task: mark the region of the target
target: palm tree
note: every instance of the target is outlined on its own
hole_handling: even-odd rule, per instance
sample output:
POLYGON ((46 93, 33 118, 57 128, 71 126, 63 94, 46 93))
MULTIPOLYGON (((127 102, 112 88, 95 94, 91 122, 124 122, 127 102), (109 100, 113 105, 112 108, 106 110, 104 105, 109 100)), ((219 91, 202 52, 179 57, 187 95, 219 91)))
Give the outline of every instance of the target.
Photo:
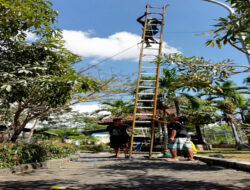
POLYGON ((129 102, 126 102, 122 100, 115 100, 112 102, 103 102, 101 103, 105 106, 104 107, 94 112, 97 113, 104 111, 110 112, 112 116, 123 116, 128 114, 133 113, 133 109, 134 105, 129 102))
POLYGON ((169 103, 170 105, 173 103, 176 109, 177 116, 181 114, 180 105, 183 100, 183 99, 188 100, 193 109, 195 109, 199 108, 199 104, 197 100, 196 102, 196 98, 186 93, 180 93, 179 91, 183 90, 183 86, 181 86, 179 82, 180 76, 177 75, 174 69, 170 70, 169 70, 165 68, 164 67, 162 76, 159 80, 159 96, 161 101, 164 102, 164 101, 169 103))
MULTIPOLYGON (((243 86, 239 87, 236 87, 234 83, 231 81, 226 81, 220 86, 214 86, 207 99, 213 101, 216 105, 223 113, 223 115, 225 119, 232 128, 233 133, 235 138, 236 146, 236 148, 240 149, 240 140, 237 133, 236 127, 238 123, 235 117, 235 112, 236 108, 239 108, 242 116, 243 121, 244 119, 244 114, 243 110, 244 106, 244 102, 246 99, 241 95, 244 94, 250 94, 249 90, 248 92, 243 90, 248 90, 248 87, 243 86)), ((200 96, 206 95, 208 94, 200 94, 200 96)))

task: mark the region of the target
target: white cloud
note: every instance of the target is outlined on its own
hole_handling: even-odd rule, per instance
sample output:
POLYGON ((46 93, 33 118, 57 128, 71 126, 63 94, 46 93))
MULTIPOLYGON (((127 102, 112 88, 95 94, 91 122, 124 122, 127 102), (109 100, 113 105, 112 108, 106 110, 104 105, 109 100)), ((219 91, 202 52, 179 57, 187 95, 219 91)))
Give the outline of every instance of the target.
POLYGON ((36 35, 34 33, 30 32, 26 32, 28 31, 25 32, 27 36, 26 39, 27 41, 31 41, 32 42, 38 39, 36 35))
MULTIPOLYGON (((99 59, 111 57, 120 52, 129 48, 133 46, 134 47, 119 55, 112 58, 113 60, 117 60, 128 59, 137 60, 139 55, 140 49, 140 45, 136 45, 142 40, 140 36, 132 33, 126 32, 119 32, 109 36, 106 38, 92 37, 90 32, 77 31, 69 30, 63 30, 63 37, 65 41, 65 47, 75 53, 81 56, 86 57, 91 57, 99 59)), ((168 46, 165 41, 163 44, 163 53, 175 53, 180 52, 176 48, 168 46)))

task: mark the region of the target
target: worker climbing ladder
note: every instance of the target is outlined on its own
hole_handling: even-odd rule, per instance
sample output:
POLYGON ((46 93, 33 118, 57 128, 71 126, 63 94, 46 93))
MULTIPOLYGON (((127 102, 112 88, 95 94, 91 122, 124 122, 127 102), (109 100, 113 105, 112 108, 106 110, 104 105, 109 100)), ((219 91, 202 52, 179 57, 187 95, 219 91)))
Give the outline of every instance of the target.
MULTIPOLYGON (((154 137, 155 122, 153 122, 156 116, 157 97, 158 91, 158 87, 160 68, 160 61, 156 59, 162 55, 162 45, 163 41, 162 39, 165 13, 166 5, 162 7, 153 7, 147 4, 146 9, 145 20, 143 30, 141 46, 139 62, 139 68, 137 82, 135 101, 134 108, 132 130, 135 131, 136 124, 151 124, 151 132, 150 143, 149 158, 151 158, 153 149, 154 137), (149 23, 151 19, 148 15, 157 19, 160 23, 160 32, 154 36, 148 36, 149 32, 153 32, 152 27, 148 27, 154 25, 149 23), (137 118, 141 116, 153 117, 151 121, 142 121, 137 118), (145 41, 149 37, 155 39, 151 41, 145 41), (147 46, 145 48, 145 42, 147 46)), ((130 149, 129 155, 132 156, 134 138, 134 134, 131 134, 130 149)))

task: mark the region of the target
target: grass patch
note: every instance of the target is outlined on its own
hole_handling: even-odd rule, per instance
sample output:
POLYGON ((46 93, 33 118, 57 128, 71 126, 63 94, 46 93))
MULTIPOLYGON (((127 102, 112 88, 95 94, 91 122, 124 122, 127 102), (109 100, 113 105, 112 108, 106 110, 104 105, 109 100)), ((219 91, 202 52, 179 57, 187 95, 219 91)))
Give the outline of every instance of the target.
POLYGON ((250 162, 250 150, 241 150, 241 151, 233 149, 227 148, 214 148, 211 150, 205 151, 207 150, 202 151, 198 151, 197 155, 203 156, 218 155, 223 155, 225 159, 228 159, 240 161, 245 161, 250 162))

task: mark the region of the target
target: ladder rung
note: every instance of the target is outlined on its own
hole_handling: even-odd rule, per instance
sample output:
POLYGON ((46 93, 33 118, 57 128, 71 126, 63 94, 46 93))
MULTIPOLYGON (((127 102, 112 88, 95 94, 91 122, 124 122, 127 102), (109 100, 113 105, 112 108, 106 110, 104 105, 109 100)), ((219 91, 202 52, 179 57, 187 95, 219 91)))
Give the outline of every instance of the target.
POLYGON ((144 58, 146 56, 155 57, 159 55, 147 54, 143 54, 144 58))
POLYGON ((153 42, 149 41, 148 43, 156 44, 160 44, 160 42, 153 42))
POLYGON ((159 48, 148 48, 150 47, 146 48, 149 50, 159 50, 159 48))
POLYGON ((155 82, 157 80, 139 80, 142 82, 155 82))
POLYGON ((142 66, 143 69, 157 69, 157 67, 150 67, 142 66))
POLYGON ((154 93, 137 93, 140 95, 154 95, 154 93))
POLYGON ((156 87, 152 86, 139 86, 139 88, 147 88, 152 89, 150 88, 154 89, 156 87))
POLYGON ((136 113, 136 115, 141 116, 153 116, 153 114, 147 113, 136 113))
POLYGON ((136 100, 139 102, 154 102, 154 100, 136 100))
POLYGON ((153 109, 155 107, 136 107, 139 109, 153 109))
MULTIPOLYGON (((158 29, 152 29, 152 28, 146 29, 146 31, 160 31, 158 29), (150 30, 151 29, 151 30, 150 30)), ((154 24, 152 23, 152 24, 150 24, 151 26, 156 26, 161 24, 154 24)))
POLYGON ((145 35, 145 37, 151 37, 156 38, 160 38, 160 36, 153 36, 145 35))
POLYGON ((152 121, 135 121, 135 123, 152 123, 152 121))
POLYGON ((149 6, 149 8, 158 9, 163 9, 163 7, 157 7, 149 6))
POLYGON ((150 128, 146 127, 141 127, 143 126, 139 127, 135 127, 134 129, 143 130, 150 130, 150 128))
POLYGON ((149 12, 148 14, 157 14, 162 15, 162 13, 149 12))
POLYGON ((142 60, 143 63, 155 63, 155 59, 151 60, 142 60))
POLYGON ((155 75, 157 73, 141 73, 141 75, 155 75))

